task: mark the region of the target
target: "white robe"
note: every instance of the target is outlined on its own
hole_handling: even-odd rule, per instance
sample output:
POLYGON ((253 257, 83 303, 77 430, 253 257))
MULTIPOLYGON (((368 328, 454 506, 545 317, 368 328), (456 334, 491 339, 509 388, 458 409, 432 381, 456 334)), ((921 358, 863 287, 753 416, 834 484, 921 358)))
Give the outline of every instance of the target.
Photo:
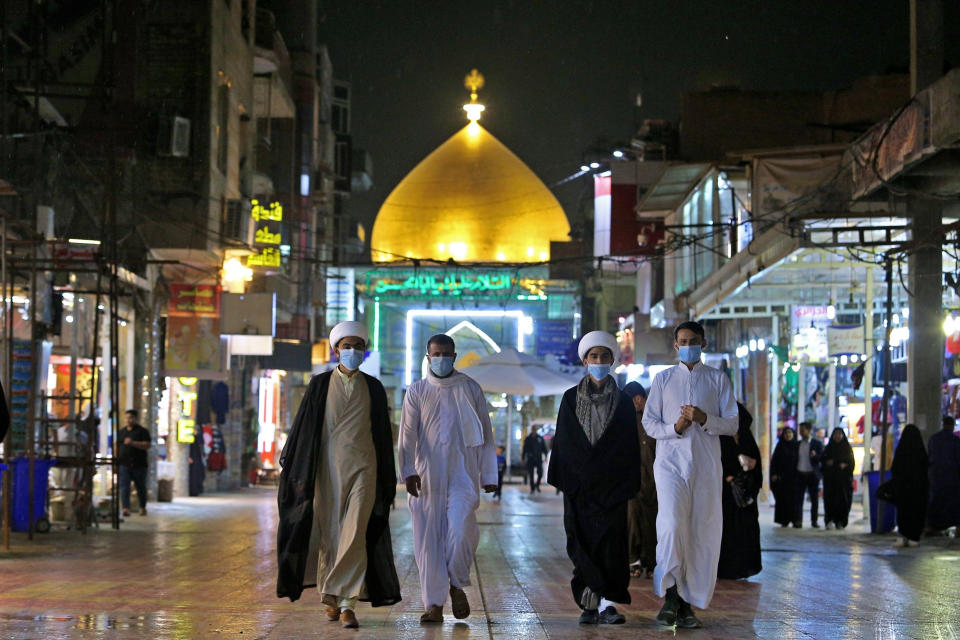
POLYGON ((455 371, 450 377, 440 379, 430 373, 426 378, 411 384, 404 399, 398 445, 399 463, 402 479, 418 474, 421 479, 420 497, 407 499, 412 520, 416 561, 418 565, 424 608, 445 603, 450 585, 460 588, 470 585, 470 568, 480 538, 475 513, 479 505, 480 485, 497 485, 497 466, 492 428, 483 393, 478 384, 466 375, 455 371), (479 446, 464 446, 465 431, 468 441, 476 439, 479 446), (478 424, 482 430, 482 439, 472 437, 478 424))
POLYGON ((658 441, 654 471, 658 499, 656 565, 654 576, 654 592, 662 597, 668 588, 675 585, 681 598, 702 609, 708 606, 715 588, 723 527, 720 435, 734 435, 738 429, 738 410, 730 381, 723 372, 698 362, 691 372, 681 363, 657 374, 651 386, 642 421, 647 433, 658 441), (679 437, 673 428, 685 404, 699 407, 707 416, 705 427, 695 422, 679 437))

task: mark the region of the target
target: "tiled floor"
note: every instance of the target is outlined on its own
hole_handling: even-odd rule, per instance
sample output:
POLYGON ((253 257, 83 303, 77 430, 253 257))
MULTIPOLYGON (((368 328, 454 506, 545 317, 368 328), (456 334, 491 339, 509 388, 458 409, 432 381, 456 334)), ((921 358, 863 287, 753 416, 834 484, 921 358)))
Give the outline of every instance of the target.
MULTIPOLYGON (((674 632, 656 627, 653 619, 661 603, 651 594, 650 581, 634 578, 627 624, 620 627, 578 627, 568 585, 570 567, 564 551, 560 500, 550 489, 532 499, 519 489, 507 488, 503 504, 485 501, 480 510, 481 538, 473 586, 468 591, 474 614, 460 623, 448 613, 443 627, 421 627, 417 572, 411 552, 411 530, 404 500, 398 499, 393 521, 394 545, 405 600, 391 608, 359 607, 360 630, 346 631, 323 619, 318 595, 310 593, 294 604, 274 597, 274 545, 276 518, 274 492, 265 488, 151 505, 150 517, 131 517, 119 532, 105 529, 84 536, 64 531, 37 536, 34 543, 17 534, 10 552, 0 549, 0 636, 3 640, 75 638, 240 639, 331 638, 501 638, 513 640, 551 638, 666 638, 674 632)), ((960 541, 940 538, 906 550, 890 549, 893 536, 871 536, 854 526, 844 532, 784 529, 770 525, 770 508, 762 506, 764 571, 749 581, 720 582, 711 609, 701 613, 706 629, 676 633, 689 638, 960 638, 960 541)))

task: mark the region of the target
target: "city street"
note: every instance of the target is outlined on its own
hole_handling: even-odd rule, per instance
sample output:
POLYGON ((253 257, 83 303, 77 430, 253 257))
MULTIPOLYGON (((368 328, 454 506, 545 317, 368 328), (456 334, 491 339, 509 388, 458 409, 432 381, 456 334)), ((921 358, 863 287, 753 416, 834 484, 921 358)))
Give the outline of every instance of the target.
MULTIPOLYGON (((531 499, 522 488, 507 488, 502 505, 484 498, 479 514, 481 538, 473 586, 467 590, 474 613, 464 622, 454 620, 447 604, 443 627, 421 627, 418 579, 411 548, 411 526, 404 500, 398 499, 393 521, 394 545, 404 600, 393 608, 358 607, 361 629, 350 632, 324 620, 318 594, 311 592, 294 604, 274 597, 275 492, 269 487, 150 505, 149 517, 131 516, 118 532, 105 527, 84 537, 74 532, 55 531, 29 542, 19 533, 9 553, 0 550, 0 636, 5 640, 77 638, 155 638, 159 639, 260 638, 662 638, 673 634, 653 622, 660 603, 651 593, 650 581, 634 577, 626 626, 580 627, 568 588, 570 566, 565 554, 561 516, 562 502, 549 488, 531 499)), ((676 633, 689 638, 958 638, 960 629, 957 587, 960 582, 960 543, 955 539, 924 540, 918 548, 892 550, 893 536, 869 536, 855 523, 844 532, 772 527, 772 508, 761 506, 764 572, 748 581, 719 581, 711 609, 700 615, 707 628, 676 633)))

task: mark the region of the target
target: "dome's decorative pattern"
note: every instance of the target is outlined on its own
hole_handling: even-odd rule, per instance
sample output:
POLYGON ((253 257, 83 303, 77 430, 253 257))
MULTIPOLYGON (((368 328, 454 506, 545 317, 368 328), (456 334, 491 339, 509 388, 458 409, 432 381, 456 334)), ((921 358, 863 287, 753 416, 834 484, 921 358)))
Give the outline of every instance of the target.
POLYGON ((377 262, 430 258, 471 262, 537 262, 549 259, 549 241, 567 241, 570 228, 562 207, 546 186, 514 153, 476 122, 471 122, 421 161, 395 188, 381 207, 372 230, 371 244, 373 260, 377 262))

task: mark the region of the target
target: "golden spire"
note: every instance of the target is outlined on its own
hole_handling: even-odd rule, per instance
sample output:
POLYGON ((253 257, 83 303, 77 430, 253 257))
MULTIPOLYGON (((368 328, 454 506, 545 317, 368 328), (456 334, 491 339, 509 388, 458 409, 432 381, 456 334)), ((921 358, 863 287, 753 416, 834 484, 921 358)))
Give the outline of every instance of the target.
POLYGON ((483 75, 476 69, 472 69, 470 73, 464 78, 464 85, 470 92, 470 103, 464 105, 463 108, 467 113, 468 120, 474 123, 479 120, 482 112, 484 111, 485 107, 477 101, 478 97, 477 91, 484 87, 485 80, 483 75))

